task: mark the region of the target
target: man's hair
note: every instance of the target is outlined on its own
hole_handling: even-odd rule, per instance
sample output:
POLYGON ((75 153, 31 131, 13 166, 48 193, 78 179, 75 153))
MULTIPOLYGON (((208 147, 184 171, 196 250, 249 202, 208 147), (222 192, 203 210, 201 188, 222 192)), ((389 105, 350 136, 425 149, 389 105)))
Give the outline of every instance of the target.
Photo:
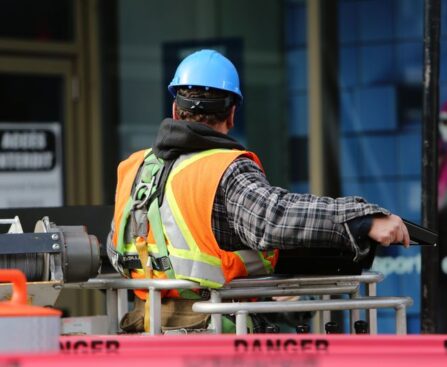
MULTIPOLYGON (((175 111, 181 120, 200 122, 210 126, 216 125, 224 121, 229 117, 233 104, 221 112, 205 113, 191 111, 180 107, 176 103, 175 111)), ((225 98, 233 95, 230 93, 222 90, 211 88, 207 89, 196 87, 189 88, 185 87, 182 87, 177 90, 177 94, 183 97, 187 98, 200 100, 201 99, 208 100, 225 98)))

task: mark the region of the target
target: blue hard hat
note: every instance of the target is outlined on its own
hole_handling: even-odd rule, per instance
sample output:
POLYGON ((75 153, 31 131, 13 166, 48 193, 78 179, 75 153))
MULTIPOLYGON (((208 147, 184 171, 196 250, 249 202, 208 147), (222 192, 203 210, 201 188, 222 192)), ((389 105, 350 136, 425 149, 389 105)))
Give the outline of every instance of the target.
POLYGON ((171 82, 168 87, 169 92, 175 97, 177 87, 210 87, 230 92, 238 96, 238 104, 242 102, 243 97, 240 89, 238 72, 232 62, 217 51, 208 49, 198 51, 186 57, 179 65, 171 82))

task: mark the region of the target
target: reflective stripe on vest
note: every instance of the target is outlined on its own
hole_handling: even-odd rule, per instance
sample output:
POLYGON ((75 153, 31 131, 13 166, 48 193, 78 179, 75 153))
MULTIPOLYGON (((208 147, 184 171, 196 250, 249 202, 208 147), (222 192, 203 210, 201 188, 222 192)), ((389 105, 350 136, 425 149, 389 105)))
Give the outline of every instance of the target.
POLYGON ((124 240, 124 233, 127 220, 132 202, 131 195, 132 187, 139 168, 148 150, 142 150, 132 154, 128 159, 127 159, 119 164, 118 168, 117 187, 115 198, 114 223, 115 223, 116 229, 113 236, 113 242, 117 251, 122 251, 124 246, 124 242, 129 242, 124 240))
MULTIPOLYGON (((266 268, 266 263, 265 263, 262 255, 259 251, 247 250, 239 250, 234 253, 241 257, 242 260, 245 265, 247 272, 251 275, 264 275, 270 272, 266 268)), ((267 262, 267 267, 271 263, 267 262)))
MULTIPOLYGON (((176 162, 166 184, 165 199, 160 210, 163 234, 166 238, 166 242, 175 278, 195 281, 206 287, 217 288, 237 277, 272 273, 277 257, 277 251, 261 252, 250 250, 231 252, 220 249, 212 231, 211 223, 213 203, 221 177, 233 160, 242 155, 252 159, 262 168, 260 162, 253 153, 242 151, 216 149, 182 156, 176 162)), ((113 238, 115 247, 123 254, 135 254, 136 250, 130 235, 128 217, 131 200, 131 189, 139 168, 148 152, 143 151, 133 154, 128 160, 121 163, 119 168, 117 192, 114 221, 119 224, 113 238)), ((159 251, 154 241, 153 227, 149 229, 148 241, 149 253, 154 254, 159 251)), ((166 278, 166 274, 162 272, 154 272, 155 278, 166 278)))
POLYGON ((235 252, 225 251, 219 248, 211 227, 212 208, 216 191, 222 175, 233 160, 242 155, 246 155, 257 162, 257 158, 252 153, 241 151, 215 149, 181 156, 175 164, 166 183, 165 194, 165 199, 160 210, 164 227, 165 235, 168 241, 169 256, 177 278, 187 279, 199 282, 203 286, 217 288, 237 277, 252 275, 268 274, 272 272, 276 257, 270 260, 264 257, 262 252, 251 250, 244 250, 235 252))

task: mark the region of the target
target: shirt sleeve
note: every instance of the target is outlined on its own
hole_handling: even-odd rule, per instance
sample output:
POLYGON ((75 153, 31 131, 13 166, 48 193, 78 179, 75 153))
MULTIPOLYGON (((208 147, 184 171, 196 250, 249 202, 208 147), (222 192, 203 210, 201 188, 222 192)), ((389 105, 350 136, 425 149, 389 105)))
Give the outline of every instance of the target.
POLYGON ((373 216, 371 215, 366 215, 368 216, 364 216, 356 218, 355 218, 347 222, 350 231, 354 238, 354 239, 359 241, 363 240, 367 237, 372 225, 373 216))
POLYGON ((328 247, 350 247, 358 255, 359 249, 347 223, 353 219, 374 214, 390 214, 387 210, 376 205, 367 203, 363 198, 356 196, 336 198, 320 197, 309 194, 291 193, 284 189, 270 185, 261 169, 250 159, 243 157, 234 161, 225 172, 220 185, 224 192, 225 202, 229 223, 244 244, 254 250, 291 249, 298 247, 313 247, 317 246, 328 247))

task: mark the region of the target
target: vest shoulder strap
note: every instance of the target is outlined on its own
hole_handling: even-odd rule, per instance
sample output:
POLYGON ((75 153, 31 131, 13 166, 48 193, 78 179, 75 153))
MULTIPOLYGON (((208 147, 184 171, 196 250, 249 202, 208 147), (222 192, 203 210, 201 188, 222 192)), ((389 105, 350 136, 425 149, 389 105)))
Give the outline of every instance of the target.
POLYGON ((150 258, 152 267, 160 271, 164 271, 169 278, 175 278, 169 258, 166 242, 164 235, 160 212, 159 197, 162 189, 160 183, 165 167, 164 161, 160 159, 150 150, 145 158, 143 163, 137 176, 132 194, 132 208, 130 214, 130 222, 132 238, 142 237, 147 239, 148 233, 148 228, 151 228, 157 250, 156 252, 150 252, 150 258))

